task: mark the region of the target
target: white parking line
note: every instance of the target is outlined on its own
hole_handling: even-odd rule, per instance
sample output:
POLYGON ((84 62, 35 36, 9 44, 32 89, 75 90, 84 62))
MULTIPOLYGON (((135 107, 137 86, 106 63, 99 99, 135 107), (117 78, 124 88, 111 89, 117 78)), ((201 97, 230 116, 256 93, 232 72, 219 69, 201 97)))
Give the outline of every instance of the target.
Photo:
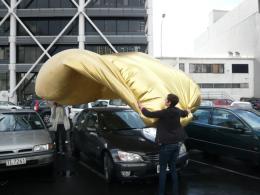
POLYGON ((260 180, 260 177, 258 177, 242 173, 229 169, 218 166, 211 164, 210 164, 203 162, 190 159, 191 162, 193 162, 204 165, 212 167, 218 169, 228 172, 242 176, 247 177, 251 179, 260 180))
POLYGON ((78 163, 85 167, 92 172, 95 173, 95 174, 103 179, 105 179, 105 176, 91 167, 87 165, 87 164, 82 161, 81 161, 78 163))

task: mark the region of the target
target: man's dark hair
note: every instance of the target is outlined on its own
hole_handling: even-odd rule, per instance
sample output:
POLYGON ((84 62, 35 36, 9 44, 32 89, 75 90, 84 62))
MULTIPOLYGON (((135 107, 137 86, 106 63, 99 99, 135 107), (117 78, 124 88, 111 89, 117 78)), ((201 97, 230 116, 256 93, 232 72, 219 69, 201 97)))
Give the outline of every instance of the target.
POLYGON ((167 99, 170 103, 170 107, 173 107, 177 105, 179 101, 179 100, 178 96, 177 96, 173 94, 168 94, 167 97, 167 99))

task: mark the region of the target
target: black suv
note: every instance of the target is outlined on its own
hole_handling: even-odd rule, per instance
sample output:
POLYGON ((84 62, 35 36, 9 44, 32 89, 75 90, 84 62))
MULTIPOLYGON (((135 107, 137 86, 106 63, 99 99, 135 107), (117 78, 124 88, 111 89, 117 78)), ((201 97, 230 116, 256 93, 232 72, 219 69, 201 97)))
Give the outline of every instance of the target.
MULTIPOLYGON (((120 179, 122 180, 140 178, 157 175, 159 171, 159 155, 158 153, 159 149, 158 145, 154 142, 156 132, 155 128, 146 127, 143 121, 137 113, 131 109, 127 108, 119 108, 106 107, 102 108, 90 108, 84 110, 78 115, 76 117, 73 129, 72 143, 74 154, 86 157, 98 163, 103 169, 106 181, 110 182, 114 179, 120 179)), ((180 168, 184 167, 188 161, 188 156, 184 144, 180 143, 181 147, 178 160, 177 167, 180 168)))

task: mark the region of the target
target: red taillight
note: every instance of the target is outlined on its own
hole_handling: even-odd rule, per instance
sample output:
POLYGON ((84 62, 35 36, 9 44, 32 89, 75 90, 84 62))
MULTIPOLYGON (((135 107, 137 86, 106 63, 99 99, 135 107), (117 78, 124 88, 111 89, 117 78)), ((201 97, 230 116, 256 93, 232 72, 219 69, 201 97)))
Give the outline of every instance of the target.
POLYGON ((35 102, 34 109, 36 112, 39 110, 39 101, 37 99, 35 102))

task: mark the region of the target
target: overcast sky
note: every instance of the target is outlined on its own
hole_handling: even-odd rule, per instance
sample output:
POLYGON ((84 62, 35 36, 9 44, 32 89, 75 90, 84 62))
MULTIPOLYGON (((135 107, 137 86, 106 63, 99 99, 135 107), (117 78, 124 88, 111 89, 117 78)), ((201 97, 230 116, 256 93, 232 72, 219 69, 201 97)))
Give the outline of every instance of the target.
POLYGON ((154 16, 154 54, 156 57, 161 56, 161 30, 162 14, 165 13, 166 15, 163 20, 162 27, 162 55, 167 57, 186 56, 192 56, 193 50, 194 39, 206 30, 209 20, 209 14, 213 9, 222 10, 231 10, 242 2, 244 0, 154 0, 153 10, 154 16))

